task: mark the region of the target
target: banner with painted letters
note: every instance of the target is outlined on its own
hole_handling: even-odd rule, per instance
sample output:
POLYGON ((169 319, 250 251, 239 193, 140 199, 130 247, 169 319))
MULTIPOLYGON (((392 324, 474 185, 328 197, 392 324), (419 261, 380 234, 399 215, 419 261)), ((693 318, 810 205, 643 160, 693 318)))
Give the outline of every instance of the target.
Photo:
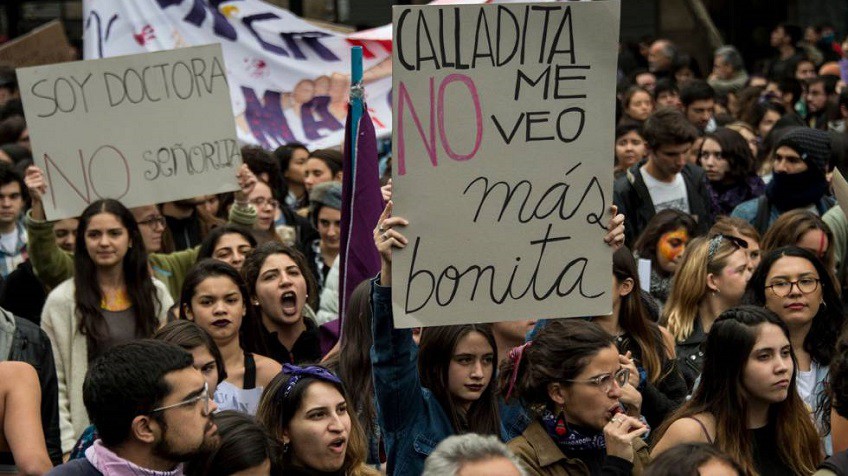
POLYGON ((48 185, 43 201, 47 217, 52 220, 77 216, 92 202, 100 198, 116 198, 129 208, 237 189, 236 172, 242 161, 230 107, 229 90, 220 45, 208 45, 161 52, 22 68, 17 72, 36 164, 43 169, 48 185))
POLYGON ((603 242, 611 203, 613 141, 616 75, 620 5, 618 0, 586 2, 394 7, 393 98, 393 166, 394 214, 410 220, 403 232, 410 241, 406 248, 393 254, 393 311, 397 327, 600 315, 611 313, 611 249, 603 242))
POLYGON ((240 142, 259 145, 268 150, 292 141, 305 143, 310 149, 340 145, 343 141, 348 94, 350 87, 350 46, 359 45, 364 49, 364 79, 369 109, 378 136, 389 134, 391 121, 390 93, 391 89, 391 38, 364 34, 347 35, 311 24, 285 10, 258 0, 84 0, 84 57, 89 59, 173 49, 189 46, 220 43, 224 54, 233 109, 240 142))

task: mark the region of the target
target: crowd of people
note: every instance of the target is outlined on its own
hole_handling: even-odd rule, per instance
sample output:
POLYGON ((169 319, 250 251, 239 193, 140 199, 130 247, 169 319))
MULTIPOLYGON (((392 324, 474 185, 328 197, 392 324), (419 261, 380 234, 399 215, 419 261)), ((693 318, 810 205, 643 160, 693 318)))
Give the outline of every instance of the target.
POLYGON ((484 475, 848 475, 848 334, 844 333, 848 272, 848 219, 835 199, 833 173, 848 170, 848 41, 836 43, 832 26, 801 28, 781 23, 771 34, 774 58, 743 58, 732 44, 715 49, 709 75, 673 42, 661 38, 621 52, 614 150, 614 199, 604 240, 614 258, 610 276, 613 313, 572 319, 534 319, 396 330, 392 304, 392 250, 407 247, 406 218, 392 213, 390 166, 382 178, 385 207, 374 230, 373 244, 382 259, 379 273, 359 284, 339 317, 339 265, 343 156, 337 149, 312 150, 293 142, 270 152, 254 146, 242 147, 237 191, 130 208, 115 199, 96 199, 76 218, 48 222, 43 203, 49 182, 34 161, 13 68, 0 65, 0 471, 37 475, 484 475))

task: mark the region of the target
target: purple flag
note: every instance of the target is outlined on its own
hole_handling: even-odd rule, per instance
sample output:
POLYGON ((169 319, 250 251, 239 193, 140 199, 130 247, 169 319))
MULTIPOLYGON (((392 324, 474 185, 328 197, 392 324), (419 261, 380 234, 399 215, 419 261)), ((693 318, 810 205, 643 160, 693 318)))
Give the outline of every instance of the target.
POLYGON ((380 188, 378 158, 375 128, 364 104, 358 127, 355 147, 352 147, 351 114, 347 118, 344 154, 342 199, 339 283, 339 307, 340 317, 344 319, 349 297, 359 283, 374 276, 380 271, 381 261, 373 240, 373 232, 384 207, 380 188), (352 157, 352 150, 355 151, 356 157, 352 157))

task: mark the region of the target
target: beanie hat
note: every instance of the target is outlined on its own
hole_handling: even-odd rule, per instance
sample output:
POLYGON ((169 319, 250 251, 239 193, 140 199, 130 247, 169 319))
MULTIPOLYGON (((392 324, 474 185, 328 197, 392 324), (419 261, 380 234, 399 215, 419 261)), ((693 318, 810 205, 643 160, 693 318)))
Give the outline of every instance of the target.
POLYGON ((309 193, 310 209, 311 211, 316 209, 320 206, 326 206, 335 209, 340 210, 342 205, 342 183, 334 181, 329 181, 318 184, 314 186, 309 193))
POLYGON ((824 174, 827 172, 830 161, 831 154, 830 139, 826 132, 806 127, 793 127, 784 134, 779 140, 774 150, 784 146, 789 147, 799 154, 802 159, 810 166, 814 166, 824 174))

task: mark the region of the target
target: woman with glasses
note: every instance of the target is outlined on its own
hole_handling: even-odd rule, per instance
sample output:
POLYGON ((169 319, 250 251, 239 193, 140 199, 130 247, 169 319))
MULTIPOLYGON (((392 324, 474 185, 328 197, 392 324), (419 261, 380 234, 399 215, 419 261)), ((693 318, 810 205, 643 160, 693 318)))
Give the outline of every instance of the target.
POLYGON ((164 323, 173 301, 165 285, 151 276, 147 257, 137 223, 129 210, 116 200, 103 199, 94 202, 83 211, 77 231, 73 278, 62 283, 49 294, 42 313, 41 325, 52 343, 58 381, 60 427, 63 452, 68 452, 89 423, 82 396, 82 387, 88 365, 107 350, 121 343, 152 336, 154 331, 164 323))
POLYGON ((507 399, 515 398, 534 413, 534 419, 522 434, 509 442, 509 446, 531 474, 567 475, 622 474, 639 474, 649 460, 647 445, 642 439, 649 429, 640 419, 639 393, 629 383, 629 368, 622 365, 614 337, 593 323, 569 319, 549 322, 529 343, 511 350, 509 358, 502 363, 499 376, 500 391, 507 399), (636 397, 631 405, 624 407, 621 400, 627 393, 636 397))
POLYGON ((690 243, 676 273, 670 297, 665 308, 662 321, 675 340, 678 365, 691 392, 703 365, 704 354, 702 344, 716 319, 722 312, 740 303, 751 275, 745 241, 726 235, 717 235, 711 238, 697 238, 690 243))
POLYGON ((719 128, 715 131, 706 134, 698 155, 698 164, 704 169, 707 180, 707 187, 710 197, 713 213, 717 215, 729 215, 738 204, 764 194, 765 186, 761 178, 757 176, 754 170, 754 158, 748 145, 742 135, 735 131, 727 128, 719 128))
MULTIPOLYGON (((824 428, 823 422, 830 411, 829 405, 819 403, 824 392, 828 367, 834 355, 836 344, 844 324, 843 307, 837 289, 823 263, 811 251, 793 246, 775 249, 766 254, 748 284, 749 297, 752 303, 765 307, 775 313, 788 328, 790 341, 797 360, 797 390, 803 401, 815 412, 820 428, 824 428)), ((829 434, 824 441, 826 454, 832 454, 831 439, 829 434)))
POLYGON ((798 369, 790 340, 790 330, 774 313, 760 307, 742 306, 727 310, 714 322, 706 341, 703 371, 699 385, 692 396, 654 435, 655 443, 651 456, 656 456, 677 445, 685 443, 706 443, 714 445, 742 466, 746 476, 761 475, 775 476, 809 474, 814 471, 822 456, 818 435, 803 402, 796 391, 798 369))
POLYGON ((253 226, 253 231, 259 244, 274 241, 294 246, 296 237, 296 231, 291 227, 284 225, 280 226, 279 228, 275 226, 275 218, 280 204, 274 197, 272 189, 268 183, 258 180, 249 195, 248 200, 252 206, 256 209, 257 218, 253 226))

